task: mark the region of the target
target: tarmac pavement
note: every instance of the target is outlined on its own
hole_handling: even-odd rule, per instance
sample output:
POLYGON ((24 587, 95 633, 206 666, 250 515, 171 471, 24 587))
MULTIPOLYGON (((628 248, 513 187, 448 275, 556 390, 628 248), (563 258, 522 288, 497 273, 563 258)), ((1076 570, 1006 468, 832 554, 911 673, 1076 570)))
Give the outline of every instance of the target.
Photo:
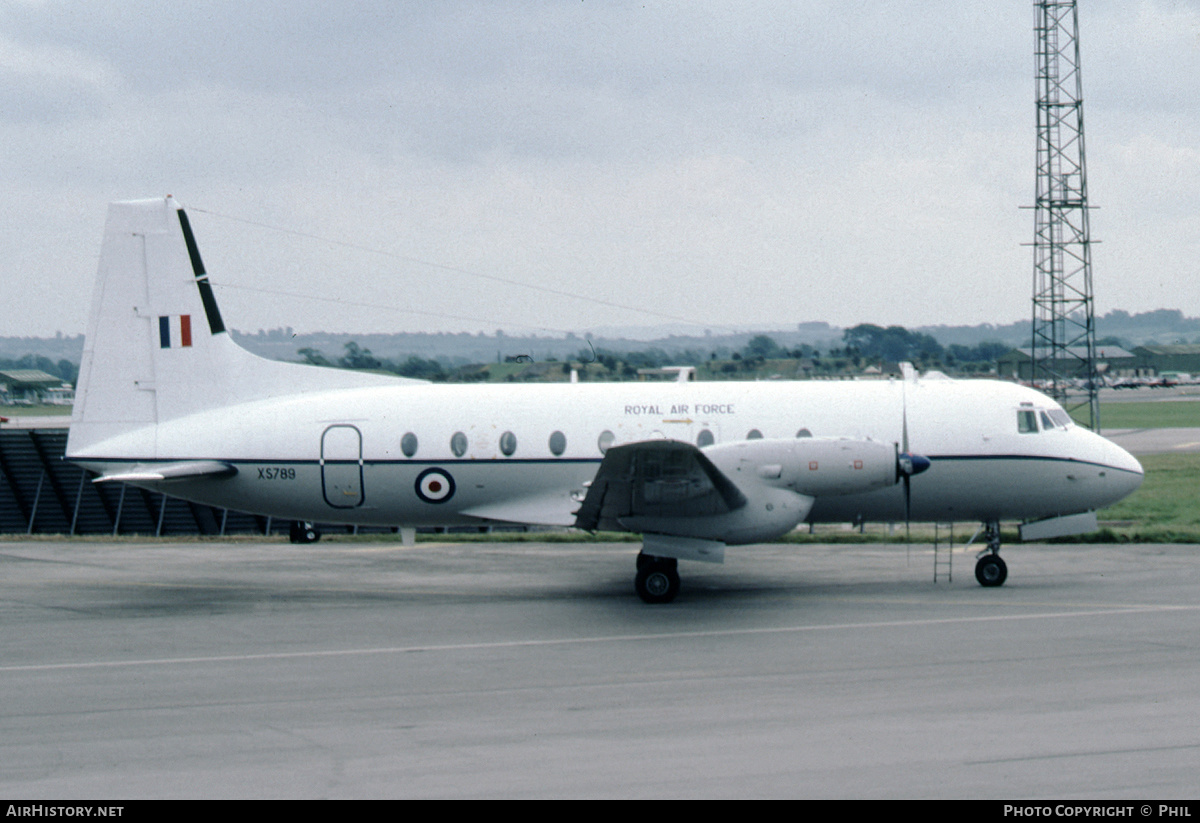
POLYGON ((305 547, 264 540, 183 543, 32 540, 0 544, 0 795, 27 798, 673 797, 1070 798, 1195 798, 1200 754, 1200 567, 1194 546, 1010 546, 1008 584, 985 590, 972 577, 974 550, 955 555, 952 582, 933 582, 930 546, 768 545, 731 549, 725 565, 681 564, 683 588, 675 604, 648 607, 632 591, 635 544, 475 543, 322 543, 305 547))

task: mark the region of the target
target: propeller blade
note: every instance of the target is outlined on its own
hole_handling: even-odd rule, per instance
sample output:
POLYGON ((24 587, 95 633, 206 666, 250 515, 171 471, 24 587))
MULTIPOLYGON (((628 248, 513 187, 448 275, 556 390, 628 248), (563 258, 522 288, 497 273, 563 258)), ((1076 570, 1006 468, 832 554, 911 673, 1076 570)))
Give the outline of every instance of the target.
POLYGON ((901 383, 902 395, 902 460, 900 464, 904 479, 905 516, 906 536, 906 544, 911 542, 911 478, 913 466, 909 450, 909 439, 907 421, 907 391, 906 387, 907 379, 901 383))
POLYGON ((902 444, 898 447, 897 460, 897 474, 903 479, 904 489, 906 536, 906 541, 910 533, 911 511, 911 476, 922 473, 930 467, 931 462, 926 456, 913 454, 910 450, 908 425, 907 420, 907 381, 908 375, 906 371, 905 380, 901 383, 902 401, 902 444))
POLYGON ((910 542, 911 506, 911 475, 907 474, 904 477, 905 511, 906 542, 910 542))
POLYGON ((897 454, 897 472, 904 485, 906 530, 911 517, 911 477, 927 470, 931 465, 931 461, 925 456, 906 453, 897 454))

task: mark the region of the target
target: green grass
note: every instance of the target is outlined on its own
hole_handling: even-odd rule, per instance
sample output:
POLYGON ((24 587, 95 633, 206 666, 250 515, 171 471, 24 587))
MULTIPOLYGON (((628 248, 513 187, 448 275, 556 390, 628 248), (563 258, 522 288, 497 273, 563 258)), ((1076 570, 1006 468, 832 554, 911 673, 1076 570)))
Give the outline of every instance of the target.
POLYGON ((60 416, 69 417, 72 412, 72 406, 66 405, 14 406, 0 405, 0 417, 6 417, 11 419, 21 417, 60 416))
POLYGON ((1157 401, 1122 401, 1102 403, 1100 409, 1101 430, 1124 428, 1136 429, 1157 428, 1187 428, 1200 427, 1200 401, 1188 400, 1161 400, 1157 401))
POLYGON ((1145 480, 1140 488, 1127 498, 1099 513, 1103 528, 1092 539, 1107 541, 1152 542, 1200 542, 1200 453, 1147 455, 1139 458, 1146 472, 1145 480))

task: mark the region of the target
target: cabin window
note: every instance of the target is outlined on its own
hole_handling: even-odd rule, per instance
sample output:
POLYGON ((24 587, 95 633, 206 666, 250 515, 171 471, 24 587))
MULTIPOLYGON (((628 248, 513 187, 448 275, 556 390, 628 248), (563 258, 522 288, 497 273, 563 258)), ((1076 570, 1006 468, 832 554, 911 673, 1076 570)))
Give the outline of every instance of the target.
POLYGON ((698 433, 696 441, 697 446, 701 448, 712 445, 715 441, 713 433, 708 429, 703 429, 698 433))
POLYGON ((1031 410, 1018 410, 1017 415, 1018 433, 1038 433, 1037 418, 1037 413, 1031 410))
POLYGON ((517 440, 514 434, 510 431, 506 431, 501 435, 499 443, 501 452, 506 456, 510 456, 515 453, 517 446, 517 440))
POLYGON ((401 448, 404 455, 409 458, 414 457, 417 452, 418 446, 418 439, 414 433, 408 432, 401 438, 401 448))
POLYGON ((747 433, 746 440, 752 440, 763 439, 763 435, 760 430, 756 429, 752 429, 747 433))
POLYGON ((461 457, 466 453, 468 444, 466 435, 460 431, 455 433, 452 437, 450 443, 451 450, 455 457, 461 457))
POLYGON ((566 446, 566 439, 564 434, 560 431, 555 431, 550 435, 549 442, 549 447, 552 454, 556 456, 560 456, 565 452, 566 446))
POLYGON ((610 430, 605 430, 600 435, 598 439, 598 447, 601 454, 605 454, 612 445, 615 440, 615 435, 610 430))

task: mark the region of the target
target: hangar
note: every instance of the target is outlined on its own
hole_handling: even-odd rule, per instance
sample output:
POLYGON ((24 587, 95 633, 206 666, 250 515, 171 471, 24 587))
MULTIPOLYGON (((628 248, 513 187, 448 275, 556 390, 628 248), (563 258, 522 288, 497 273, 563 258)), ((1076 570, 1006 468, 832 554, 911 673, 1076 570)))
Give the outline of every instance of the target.
POLYGON ((73 389, 60 378, 43 371, 34 369, 0 369, 0 405, 70 405, 73 401, 73 389))
POLYGON ((1142 376, 1159 376, 1169 372, 1180 372, 1192 374, 1200 374, 1200 344, 1152 344, 1135 347, 1133 353, 1137 359, 1142 376))
MULTIPOLYGON (((1096 346, 1097 370, 1108 377, 1131 377, 1140 376, 1138 369, 1144 367, 1137 355, 1117 346, 1096 346)), ((997 373, 1000 378, 1027 382, 1032 379, 1031 348, 1018 348, 1013 350, 997 359, 997 373)), ((1081 349, 1070 349, 1070 355, 1086 360, 1086 353, 1081 349)))

